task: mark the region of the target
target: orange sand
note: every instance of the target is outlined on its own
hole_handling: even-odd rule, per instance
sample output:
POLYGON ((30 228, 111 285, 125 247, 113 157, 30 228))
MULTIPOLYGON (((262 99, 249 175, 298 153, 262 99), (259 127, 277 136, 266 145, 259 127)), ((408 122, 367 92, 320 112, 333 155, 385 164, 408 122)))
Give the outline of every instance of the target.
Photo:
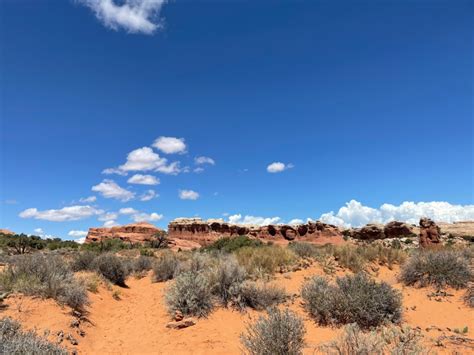
MULTIPOLYGON (((199 319, 195 326, 179 330, 170 330, 165 327, 170 320, 164 305, 164 292, 170 283, 151 283, 150 276, 140 279, 129 278, 127 283, 129 288, 120 288, 121 300, 114 300, 111 291, 101 288, 97 294, 90 294, 91 302, 89 317, 90 323, 83 323, 82 328, 86 333, 85 337, 77 336, 69 326, 72 319, 67 309, 59 307, 53 300, 42 300, 21 296, 10 297, 6 300, 7 308, 0 312, 0 316, 10 316, 21 321, 26 328, 36 328, 41 335, 46 328, 53 334, 60 330, 72 333, 79 343, 76 348, 80 354, 144 354, 148 353, 161 354, 237 354, 242 352, 239 336, 249 322, 255 319, 261 312, 250 311, 242 313, 229 309, 218 308, 206 319, 199 319)), ((463 304, 462 299, 464 291, 448 290, 452 297, 443 297, 440 302, 427 296, 434 291, 428 288, 418 289, 401 285, 397 280, 397 271, 381 267, 377 279, 386 281, 402 292, 404 305, 404 322, 414 328, 420 327, 427 347, 438 353, 473 353, 473 349, 453 345, 445 341, 446 347, 435 347, 435 340, 442 335, 455 335, 453 329, 469 327, 468 337, 473 338, 474 326, 474 312, 463 304), (433 329, 425 330, 433 326, 441 330, 433 329)), ((302 309, 299 298, 289 307, 302 316, 307 329, 305 354, 313 354, 316 346, 333 339, 340 334, 341 329, 317 326, 302 309)), ((275 282, 285 287, 289 294, 298 293, 305 278, 314 275, 325 275, 320 267, 314 265, 307 269, 284 275, 277 275, 275 282)), ((342 275, 343 271, 338 270, 337 275, 342 275)))

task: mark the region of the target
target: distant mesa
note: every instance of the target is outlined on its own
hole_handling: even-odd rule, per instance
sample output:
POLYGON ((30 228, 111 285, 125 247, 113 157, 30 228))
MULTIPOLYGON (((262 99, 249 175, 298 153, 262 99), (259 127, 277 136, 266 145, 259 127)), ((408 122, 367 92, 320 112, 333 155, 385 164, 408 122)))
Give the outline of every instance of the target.
POLYGON ((16 233, 10 230, 6 229, 0 229, 0 234, 9 235, 15 235, 16 233))
POLYGON ((96 242, 100 242, 109 239, 119 239, 125 242, 136 243, 143 243, 152 240, 157 233, 163 232, 163 230, 150 223, 144 222, 140 222, 138 223, 134 223, 121 226, 92 228, 89 228, 85 243, 96 242))

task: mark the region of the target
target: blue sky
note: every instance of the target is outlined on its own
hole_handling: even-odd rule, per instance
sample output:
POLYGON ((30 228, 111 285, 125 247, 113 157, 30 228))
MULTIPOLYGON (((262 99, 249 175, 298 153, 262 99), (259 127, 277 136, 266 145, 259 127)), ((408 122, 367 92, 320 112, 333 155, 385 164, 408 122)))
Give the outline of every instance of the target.
POLYGON ((30 234, 41 228, 43 234, 71 238, 90 227, 147 219, 164 228, 175 217, 196 216, 264 223, 260 217, 282 222, 310 218, 355 225, 372 220, 404 219, 409 221, 426 214, 442 220, 474 219, 473 146, 473 57, 474 4, 470 1, 247 1, 75 0, 0 0, 1 58, 0 66, 1 112, 1 150, 0 227, 30 234), (136 174, 153 176, 161 182, 156 185, 144 185, 126 182, 136 174), (103 174, 104 169, 121 167, 118 174, 103 174), (159 137, 173 137, 154 145, 159 137), (127 154, 136 151, 127 164, 127 154))

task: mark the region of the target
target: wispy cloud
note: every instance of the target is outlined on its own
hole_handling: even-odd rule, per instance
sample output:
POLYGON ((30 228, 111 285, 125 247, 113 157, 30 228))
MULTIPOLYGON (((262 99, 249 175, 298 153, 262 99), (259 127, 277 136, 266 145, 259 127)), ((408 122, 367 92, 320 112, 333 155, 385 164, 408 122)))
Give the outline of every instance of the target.
POLYGON ((156 185, 160 184, 160 180, 154 176, 150 175, 148 175, 136 174, 129 178, 127 182, 131 184, 151 185, 156 185))
POLYGON ((151 199, 155 198, 159 196, 155 191, 150 189, 151 190, 148 190, 140 196, 140 201, 144 201, 142 202, 153 200, 151 199))
POLYGON ((130 33, 152 34, 163 27, 163 22, 159 16, 161 9, 167 0, 123 0, 119 5, 113 0, 77 0, 81 3, 89 7, 94 12, 96 16, 105 26, 114 30, 122 29, 130 33))
POLYGON ((206 164, 215 165, 215 160, 209 157, 203 156, 199 156, 194 159, 195 163, 195 164, 199 165, 206 164))
POLYGON ((31 218, 41 220, 56 221, 54 222, 72 221, 84 219, 95 215, 99 215, 103 213, 103 210, 97 209, 95 207, 87 206, 80 206, 71 206, 65 207, 61 209, 53 209, 41 211, 36 208, 30 208, 23 211, 18 215, 22 218, 31 218))

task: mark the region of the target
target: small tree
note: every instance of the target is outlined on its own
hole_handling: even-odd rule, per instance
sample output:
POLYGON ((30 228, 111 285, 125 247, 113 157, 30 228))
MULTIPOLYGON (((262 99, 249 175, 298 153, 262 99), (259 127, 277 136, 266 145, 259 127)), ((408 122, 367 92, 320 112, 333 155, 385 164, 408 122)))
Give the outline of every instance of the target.
POLYGON ((166 248, 168 245, 169 239, 168 241, 168 236, 166 231, 160 231, 156 233, 155 233, 152 239, 149 243, 150 243, 150 247, 153 248, 159 249, 160 248, 166 248))

